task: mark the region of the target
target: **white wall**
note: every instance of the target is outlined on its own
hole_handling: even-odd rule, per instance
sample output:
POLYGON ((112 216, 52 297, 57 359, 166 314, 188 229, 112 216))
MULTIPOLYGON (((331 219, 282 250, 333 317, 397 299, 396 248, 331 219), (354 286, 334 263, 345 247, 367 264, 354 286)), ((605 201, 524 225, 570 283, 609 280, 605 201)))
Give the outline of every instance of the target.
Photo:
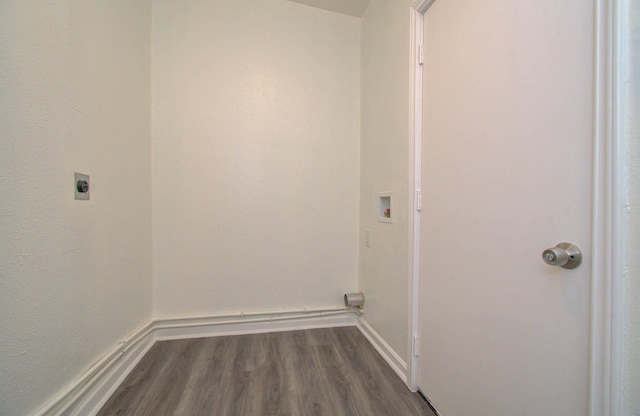
POLYGON ((625 77, 622 84, 627 86, 623 101, 624 134, 627 141, 626 151, 628 167, 627 173, 628 197, 624 230, 626 230, 625 241, 627 258, 625 263, 626 289, 626 324, 625 361, 626 367, 624 385, 624 393, 625 415, 640 415, 640 254, 640 92, 640 1, 634 0, 623 1, 624 7, 622 16, 626 16, 625 27, 626 41, 625 48, 629 58, 625 64, 625 77))
POLYGON ((153 5, 153 125, 152 129, 153 163, 154 292, 157 317, 203 315, 224 312, 341 305, 343 292, 357 289, 357 244, 359 169, 359 67, 360 19, 281 0, 192 0, 184 1, 154 0, 153 5))
POLYGON ((407 360, 408 287, 409 259, 408 255, 409 229, 408 217, 409 143, 409 8, 413 1, 381 0, 372 0, 362 19, 362 110, 360 215, 360 286, 366 295, 365 319, 403 359, 407 360), (377 204, 378 192, 392 191, 392 224, 377 222, 377 204), (370 230, 370 247, 365 246, 365 230, 370 230))
POLYGON ((141 1, 42 1, 7 0, 0 2, 0 236, 0 415, 29 415, 107 351, 115 347, 118 341, 151 317, 150 126, 150 2, 141 1), (91 174, 91 201, 73 201, 73 171, 91 174))

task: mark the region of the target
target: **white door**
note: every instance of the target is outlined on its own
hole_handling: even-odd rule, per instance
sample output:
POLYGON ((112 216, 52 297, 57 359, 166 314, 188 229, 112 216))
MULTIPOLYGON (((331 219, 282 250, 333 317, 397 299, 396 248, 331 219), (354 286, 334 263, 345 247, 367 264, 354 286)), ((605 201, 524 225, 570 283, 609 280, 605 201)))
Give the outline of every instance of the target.
POLYGON ((425 14, 422 167, 422 190, 419 323, 420 339, 418 385, 444 416, 585 416, 588 412, 588 383, 593 129, 594 5, 585 0, 437 0, 425 14), (570 270, 545 264, 541 256, 543 250, 565 241, 578 245, 585 258, 580 268, 570 270))

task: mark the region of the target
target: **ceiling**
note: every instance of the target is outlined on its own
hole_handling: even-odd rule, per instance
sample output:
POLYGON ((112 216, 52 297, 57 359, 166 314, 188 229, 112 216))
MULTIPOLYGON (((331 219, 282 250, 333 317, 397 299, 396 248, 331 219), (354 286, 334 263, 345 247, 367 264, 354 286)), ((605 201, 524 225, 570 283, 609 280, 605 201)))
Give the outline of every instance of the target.
POLYGON ((361 17, 369 4, 370 0, 288 0, 294 2, 303 4, 322 9, 358 17, 361 17))

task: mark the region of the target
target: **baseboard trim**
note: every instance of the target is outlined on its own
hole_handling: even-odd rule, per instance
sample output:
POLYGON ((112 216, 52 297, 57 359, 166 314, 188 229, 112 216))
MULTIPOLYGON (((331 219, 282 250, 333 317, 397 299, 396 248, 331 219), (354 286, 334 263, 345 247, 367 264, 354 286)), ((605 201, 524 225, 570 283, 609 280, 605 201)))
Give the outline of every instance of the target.
POLYGON ((153 322, 149 322, 129 336, 97 361, 79 377, 32 416, 86 415, 91 414, 100 398, 100 393, 106 393, 110 387, 108 382, 124 378, 137 363, 144 355, 153 343, 152 333, 153 329, 153 322))
POLYGON ((328 308, 311 310, 258 312, 242 314, 165 319, 151 321, 138 330, 98 360, 84 373, 32 416, 91 416, 97 414, 104 404, 139 362, 156 341, 176 339, 259 333, 347 326, 355 326, 359 323, 355 310, 343 308, 328 308))
POLYGON ((275 332, 345 326, 354 326, 358 323, 354 309, 327 309, 318 311, 284 312, 269 312, 231 317, 226 316, 222 317, 187 318, 160 320, 156 321, 155 330, 155 336, 157 340, 181 339, 218 336, 275 332))
POLYGON ((385 360, 406 385, 408 381, 407 364, 375 330, 370 325, 363 317, 360 317, 356 326, 385 360))
POLYGON ((75 416, 96 415, 106 402, 154 344, 155 340, 151 332, 145 339, 125 352, 121 358, 105 376, 98 382, 81 398, 77 402, 72 411, 65 413, 71 416, 75 416))

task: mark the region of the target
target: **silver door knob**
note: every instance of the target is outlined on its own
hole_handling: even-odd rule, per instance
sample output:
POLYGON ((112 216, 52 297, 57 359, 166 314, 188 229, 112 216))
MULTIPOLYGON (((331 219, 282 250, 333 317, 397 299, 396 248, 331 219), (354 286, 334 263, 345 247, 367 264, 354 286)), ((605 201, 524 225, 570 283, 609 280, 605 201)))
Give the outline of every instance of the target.
POLYGON ((546 263, 553 266, 559 266, 568 269, 574 269, 581 265, 582 255, 578 247, 570 243, 558 243, 555 247, 544 250, 542 257, 545 262, 546 263))

